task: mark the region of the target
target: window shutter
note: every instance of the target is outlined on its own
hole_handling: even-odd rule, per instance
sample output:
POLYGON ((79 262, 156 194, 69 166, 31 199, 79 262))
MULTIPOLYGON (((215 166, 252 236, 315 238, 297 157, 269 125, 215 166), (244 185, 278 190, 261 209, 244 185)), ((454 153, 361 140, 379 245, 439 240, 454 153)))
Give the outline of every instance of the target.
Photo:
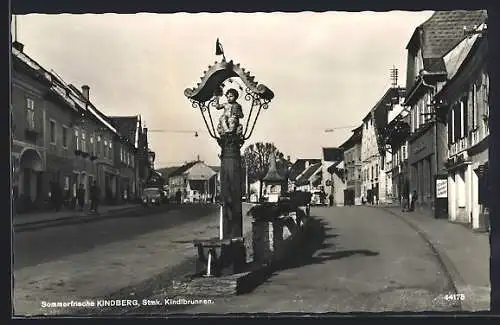
POLYGON ((454 142, 461 138, 460 137, 461 124, 460 103, 458 102, 456 102, 453 107, 454 113, 454 142))
POLYGON ((469 110, 471 106, 470 102, 470 98, 468 94, 467 96, 463 97, 464 107, 464 116, 463 120, 464 124, 464 136, 467 136, 469 133, 469 127, 473 126, 472 125, 472 121, 470 121, 470 117, 473 115, 469 113, 469 110))
POLYGON ((453 113, 452 112, 454 107, 451 107, 451 110, 449 107, 447 115, 448 123, 447 121, 448 133, 448 144, 452 144, 454 139, 453 138, 453 132, 452 134, 453 128, 453 124, 454 122, 452 118, 453 117, 453 113))

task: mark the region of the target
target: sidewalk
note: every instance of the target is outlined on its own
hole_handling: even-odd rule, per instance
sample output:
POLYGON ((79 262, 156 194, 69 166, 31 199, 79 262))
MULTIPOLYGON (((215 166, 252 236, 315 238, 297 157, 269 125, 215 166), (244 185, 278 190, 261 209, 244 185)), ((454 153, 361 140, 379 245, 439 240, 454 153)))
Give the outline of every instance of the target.
MULTIPOLYGON (((182 224, 172 228, 160 230, 135 237, 128 240, 102 245, 86 252, 72 255, 56 260, 14 271, 14 283, 13 302, 16 315, 60 314, 65 312, 65 308, 41 308, 42 301, 51 302, 64 302, 103 299, 112 296, 122 299, 146 298, 140 292, 150 292, 150 288, 158 285, 165 286, 169 284, 167 279, 172 276, 177 277, 194 270, 194 262, 197 254, 192 241, 201 238, 218 237, 219 212, 214 210, 210 216, 182 224)), ((245 215, 250 206, 243 204, 243 230, 246 235, 250 232, 252 219, 245 215)), ((183 213, 195 213, 196 211, 171 210, 168 217, 175 218, 182 217, 183 213)), ((80 308, 80 312, 90 312, 91 308, 80 308)))
POLYGON ((426 215, 420 212, 401 212, 400 207, 381 207, 389 212, 401 218, 424 237, 433 247, 447 270, 454 283, 458 294, 465 294, 465 300, 461 302, 463 311, 472 311, 489 310, 490 298, 490 283, 489 264, 490 250, 488 233, 478 233, 461 225, 452 223, 445 219, 436 219, 429 215, 426 215))
MULTIPOLYGON (((15 214, 13 217, 13 225, 16 226, 28 224, 33 224, 47 222, 52 221, 69 219, 85 217, 94 214, 89 212, 87 207, 83 212, 78 210, 63 210, 58 212, 52 211, 37 213, 29 213, 15 214)), ((134 209, 140 207, 140 204, 124 204, 122 205, 107 205, 99 207, 99 214, 102 215, 121 211, 134 209)))

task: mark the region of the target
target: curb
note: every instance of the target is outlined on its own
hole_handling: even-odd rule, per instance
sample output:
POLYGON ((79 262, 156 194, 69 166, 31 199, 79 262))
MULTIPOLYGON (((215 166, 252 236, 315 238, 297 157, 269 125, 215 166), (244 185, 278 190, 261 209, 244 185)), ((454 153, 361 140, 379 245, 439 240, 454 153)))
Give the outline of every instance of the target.
MULTIPOLYGON (((106 219, 118 218, 127 217, 128 213, 132 213, 140 211, 144 209, 143 207, 139 206, 140 207, 127 208, 110 211, 100 215, 90 214, 82 216, 76 216, 62 217, 55 219, 39 221, 27 222, 13 225, 14 232, 21 232, 46 228, 61 226, 65 225, 80 224, 98 221, 106 219)), ((147 214, 155 214, 150 212, 157 211, 156 210, 144 210, 149 212, 147 214)), ((162 210, 156 212, 164 212, 162 210)))
MULTIPOLYGON (((438 242, 434 240, 412 220, 409 218, 392 211, 388 208, 381 208, 384 210, 393 215, 394 215, 404 222, 417 232, 424 240, 435 254, 446 275, 449 279, 454 289, 454 293, 463 294, 468 291, 466 282, 464 281, 456 267, 445 251, 445 250, 441 248, 438 242)), ((467 304, 467 299, 463 300, 457 300, 461 311, 472 311, 471 305, 467 304)))

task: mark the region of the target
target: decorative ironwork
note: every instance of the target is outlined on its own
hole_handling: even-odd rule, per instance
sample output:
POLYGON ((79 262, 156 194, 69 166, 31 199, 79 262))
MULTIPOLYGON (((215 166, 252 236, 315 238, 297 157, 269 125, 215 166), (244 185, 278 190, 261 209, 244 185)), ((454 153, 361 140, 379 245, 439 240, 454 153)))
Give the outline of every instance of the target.
POLYGON ((246 120, 242 123, 243 131, 241 135, 242 140, 248 140, 252 134, 259 116, 262 109, 268 109, 270 101, 274 98, 274 93, 263 84, 258 84, 253 76, 238 64, 234 64, 232 60, 228 62, 224 60, 221 62, 215 62, 213 66, 209 66, 207 72, 205 70, 200 82, 195 88, 187 88, 184 92, 185 96, 190 100, 192 107, 200 109, 204 122, 211 137, 219 140, 222 136, 216 129, 213 121, 211 109, 217 108, 216 93, 220 93, 223 87, 228 87, 229 84, 236 83, 240 91, 244 93, 242 97, 249 103, 250 109, 247 115, 246 120), (239 78, 244 85, 244 87, 238 82, 233 78, 239 78))

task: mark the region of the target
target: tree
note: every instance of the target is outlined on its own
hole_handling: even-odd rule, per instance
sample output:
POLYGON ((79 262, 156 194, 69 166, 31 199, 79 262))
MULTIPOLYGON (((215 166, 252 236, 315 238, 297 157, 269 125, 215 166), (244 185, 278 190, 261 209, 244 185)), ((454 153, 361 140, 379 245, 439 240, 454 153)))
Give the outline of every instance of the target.
POLYGON ((273 143, 266 143, 258 142, 254 144, 251 144, 245 148, 243 156, 243 162, 246 166, 248 170, 248 184, 252 183, 256 181, 260 181, 259 193, 259 197, 262 197, 262 181, 268 171, 271 155, 274 154, 276 161, 276 165, 280 174, 288 170, 289 162, 284 159, 284 154, 278 150, 273 143))

